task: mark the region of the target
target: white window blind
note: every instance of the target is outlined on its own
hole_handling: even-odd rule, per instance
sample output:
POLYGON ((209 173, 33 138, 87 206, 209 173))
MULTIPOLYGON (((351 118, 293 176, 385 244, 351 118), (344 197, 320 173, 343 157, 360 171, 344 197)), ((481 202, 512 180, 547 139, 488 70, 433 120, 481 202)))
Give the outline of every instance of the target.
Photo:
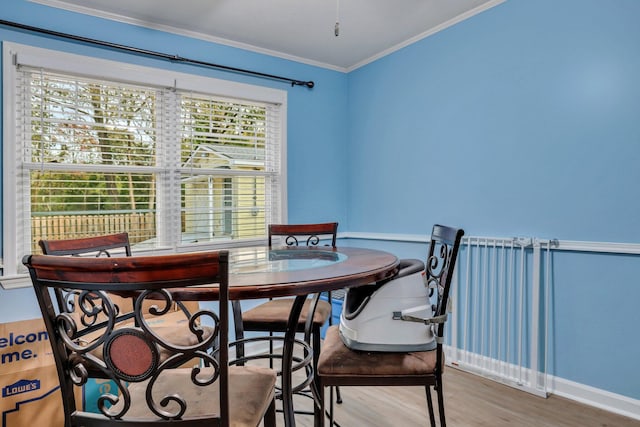
POLYGON ((279 186, 278 173, 280 167, 277 156, 267 155, 268 151, 279 152, 278 109, 266 104, 237 101, 199 94, 178 92, 180 103, 180 116, 181 142, 178 168, 180 169, 182 218, 185 237, 196 240, 216 238, 227 239, 255 238, 264 235, 266 224, 273 221, 276 205, 272 202, 279 186))
POLYGON ((25 224, 25 230, 29 236, 30 246, 24 250, 38 252, 37 242, 41 239, 77 238, 123 231, 128 231, 133 243, 151 239, 156 236, 156 187, 157 175, 162 166, 157 157, 157 143, 159 131, 165 124, 159 117, 163 117, 160 93, 154 89, 68 75, 22 67, 19 72, 18 93, 22 94, 17 117, 21 164, 23 172, 19 177, 17 187, 30 196, 24 198, 20 218, 25 224))
MULTIPOLYGON (((14 254, 7 246, 8 237, 5 232, 4 276, 20 270, 19 261, 23 254, 39 252, 37 240, 74 238, 127 231, 135 250, 178 249, 196 244, 204 248, 254 242, 265 238, 267 223, 282 221, 284 136, 283 103, 249 99, 251 85, 223 84, 220 94, 194 91, 193 87, 221 87, 219 80, 176 74, 172 88, 86 74, 78 75, 71 70, 57 70, 20 63, 20 55, 13 55, 10 73, 5 73, 4 85, 13 104, 4 117, 4 126, 10 125, 14 146, 9 150, 5 131, 4 153, 11 153, 9 173, 5 169, 5 228, 8 216, 15 215, 14 254), (6 257, 14 257, 15 267, 11 269, 6 257), (7 184, 16 186, 7 198, 7 184), (233 97, 234 85, 238 86, 239 97, 233 97)), ((140 76, 151 74, 149 81, 168 81, 166 70, 145 69, 126 74, 140 76)), ((105 75, 113 76, 117 70, 109 69, 111 62, 97 59, 105 75)))

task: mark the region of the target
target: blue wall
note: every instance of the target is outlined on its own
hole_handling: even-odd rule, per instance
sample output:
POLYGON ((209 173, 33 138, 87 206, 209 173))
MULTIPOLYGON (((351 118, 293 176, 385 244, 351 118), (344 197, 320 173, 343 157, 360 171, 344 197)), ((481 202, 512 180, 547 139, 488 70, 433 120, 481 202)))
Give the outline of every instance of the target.
MULTIPOLYGON (((470 236, 526 236, 600 242, 640 242, 640 24, 640 2, 631 0, 510 0, 500 5, 348 74, 349 170, 348 218, 350 231, 427 234, 433 222, 462 226, 470 236)), ((553 294, 550 374, 640 400, 640 342, 637 330, 640 266, 640 256, 555 252, 553 263, 553 294)), ((412 256, 423 256, 425 251, 412 244, 357 241, 412 256)))
MULTIPOLYGON (((640 24, 640 3, 636 0, 511 0, 352 72, 345 74, 188 38, 53 9, 22 0, 3 0, 0 18, 156 51, 317 82, 313 90, 232 74, 170 64, 13 31, 0 27, 0 41, 9 41, 182 70, 288 90, 288 176, 289 218, 291 222, 339 220, 341 231, 427 235, 433 222, 463 226, 469 235, 534 237, 607 242, 640 242, 640 188, 640 24)), ((554 297, 550 374, 640 400, 640 345, 637 330, 637 303, 640 299, 640 259, 636 256, 604 255, 569 252, 554 254, 553 269, 554 297)), ((0 322, 38 316, 30 290, 0 291, 0 322)), ((424 257, 424 244, 362 240, 348 243, 386 248, 402 257, 424 257)))
POLYGON ((511 0, 349 74, 349 230, 407 233, 426 232, 425 225, 440 221, 463 225, 477 235, 529 235, 576 240, 631 242, 640 241, 640 186, 640 87, 640 2, 633 0, 511 0))

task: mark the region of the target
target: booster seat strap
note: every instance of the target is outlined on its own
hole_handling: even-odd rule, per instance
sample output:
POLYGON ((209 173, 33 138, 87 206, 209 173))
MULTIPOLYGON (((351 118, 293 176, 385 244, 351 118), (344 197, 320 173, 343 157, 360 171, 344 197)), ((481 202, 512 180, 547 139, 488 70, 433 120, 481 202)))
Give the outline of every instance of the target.
POLYGON ((447 319, 447 313, 439 316, 435 316, 430 318, 423 318, 415 316, 402 314, 399 310, 393 313, 392 319, 395 320, 409 321, 413 322, 424 323, 424 325, 445 323, 447 319))

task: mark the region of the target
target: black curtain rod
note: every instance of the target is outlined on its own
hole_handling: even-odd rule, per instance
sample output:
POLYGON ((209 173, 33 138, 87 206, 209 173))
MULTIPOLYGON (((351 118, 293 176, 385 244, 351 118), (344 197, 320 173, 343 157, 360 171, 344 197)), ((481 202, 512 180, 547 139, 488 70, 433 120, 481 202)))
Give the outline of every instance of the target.
POLYGON ((118 44, 55 31, 4 20, 0 20, 0 25, 7 26, 24 30, 76 41, 143 55, 162 59, 166 60, 219 69, 225 71, 255 76, 263 78, 289 82, 293 86, 305 86, 308 88, 314 88, 314 81, 304 81, 250 70, 227 66, 203 61, 180 57, 180 56, 142 49, 118 44))

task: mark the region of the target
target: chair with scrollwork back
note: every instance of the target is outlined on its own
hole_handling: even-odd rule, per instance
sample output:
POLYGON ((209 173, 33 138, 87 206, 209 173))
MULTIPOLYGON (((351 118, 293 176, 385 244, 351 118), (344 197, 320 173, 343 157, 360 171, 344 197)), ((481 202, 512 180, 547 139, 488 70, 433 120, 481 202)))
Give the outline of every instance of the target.
MULTIPOLYGON (((267 332, 271 336, 278 332, 285 332, 290 312, 293 305, 294 298, 279 298, 270 300, 246 311, 242 311, 239 301, 233 301, 234 318, 236 325, 236 337, 242 337, 246 331, 267 332)), ((268 228, 268 243, 269 247, 275 246, 276 238, 281 237, 283 245, 290 246, 319 246, 324 241, 329 242, 325 244, 335 249, 336 245, 338 222, 328 223, 300 224, 270 224, 268 228)), ((321 337, 321 329, 324 324, 331 321, 331 293, 326 300, 320 298, 320 294, 315 294, 304 303, 298 323, 297 330, 305 333, 305 341, 311 344, 314 355, 314 370, 316 365, 320 347, 321 337)), ((274 354, 273 340, 269 340, 269 353, 274 354)), ((242 353, 243 349, 237 349, 242 353)))
MULTIPOLYGON (((433 304, 433 316, 428 318, 406 315, 397 315, 389 308, 390 322, 398 322, 407 321, 424 323, 424 328, 432 328, 435 338, 435 349, 430 351, 394 352, 371 352, 352 350, 346 346, 340 336, 338 327, 332 326, 327 331, 318 363, 316 379, 320 392, 321 404, 318 410, 324 412, 324 387, 339 386, 425 386, 430 422, 432 427, 436 426, 434 406, 432 401, 431 388, 436 392, 437 396, 439 418, 441 427, 445 427, 444 398, 442 375, 444 366, 443 351, 444 328, 447 315, 450 288, 461 239, 464 234, 463 230, 434 224, 425 266, 425 283, 436 295, 429 298, 427 305, 433 304)), ((320 425, 324 425, 324 416, 317 415, 322 421, 320 425)), ((330 410, 330 420, 333 424, 333 412, 330 410)))
MULTIPOLYGON (((43 254, 47 255, 66 256, 91 256, 100 257, 102 256, 111 257, 113 253, 123 254, 128 257, 132 255, 128 233, 124 232, 120 233, 80 238, 64 239, 43 239, 38 242, 43 254)), ((74 291, 57 288, 55 291, 57 301, 61 310, 73 312, 75 307, 74 291)), ((126 299, 121 299, 116 306, 121 309, 125 309, 126 299)), ((116 295, 113 299, 117 300, 119 299, 116 295)))
POLYGON ((277 375, 271 368, 252 366, 229 366, 228 315, 228 251, 153 256, 94 258, 26 255, 22 263, 28 268, 52 348, 60 385, 66 426, 108 427, 112 426, 259 426, 275 427, 274 387, 277 375), (183 334, 194 337, 189 345, 178 344, 159 336, 149 315, 159 316, 171 309, 176 289, 205 284, 217 286, 219 301, 218 313, 204 308, 193 314, 183 326, 183 334), (87 412, 75 405, 91 371, 100 371, 103 377, 111 379, 117 391, 104 391, 89 405, 99 408, 97 413, 87 412), (76 304, 83 317, 82 322, 68 312, 61 311, 51 298, 51 291, 60 288, 78 290, 76 304), (133 298, 135 322, 121 316, 112 299, 117 294, 133 298), (200 324, 211 324, 215 333, 206 337, 200 324), (217 338, 220 345, 214 354, 207 351, 217 338), (153 303, 147 314, 144 309, 145 301, 153 303))
MULTIPOLYGON (((91 256, 96 257, 131 256, 132 252, 128 232, 78 238, 41 240, 38 243, 44 255, 69 256, 91 256)), ((161 317, 155 318, 155 322, 163 325, 157 330, 166 337, 171 335, 177 338, 181 337, 180 327, 175 327, 176 323, 185 322, 190 316, 190 311, 197 311, 198 307, 197 302, 190 302, 176 301, 170 311, 161 317)), ((75 298, 78 291, 55 288, 56 300, 61 310, 71 312, 75 310, 75 298)), ((127 313, 132 318, 133 305, 131 299, 112 295, 112 300, 123 315, 127 313)), ((203 327, 207 335, 213 333, 209 327, 203 327)))

